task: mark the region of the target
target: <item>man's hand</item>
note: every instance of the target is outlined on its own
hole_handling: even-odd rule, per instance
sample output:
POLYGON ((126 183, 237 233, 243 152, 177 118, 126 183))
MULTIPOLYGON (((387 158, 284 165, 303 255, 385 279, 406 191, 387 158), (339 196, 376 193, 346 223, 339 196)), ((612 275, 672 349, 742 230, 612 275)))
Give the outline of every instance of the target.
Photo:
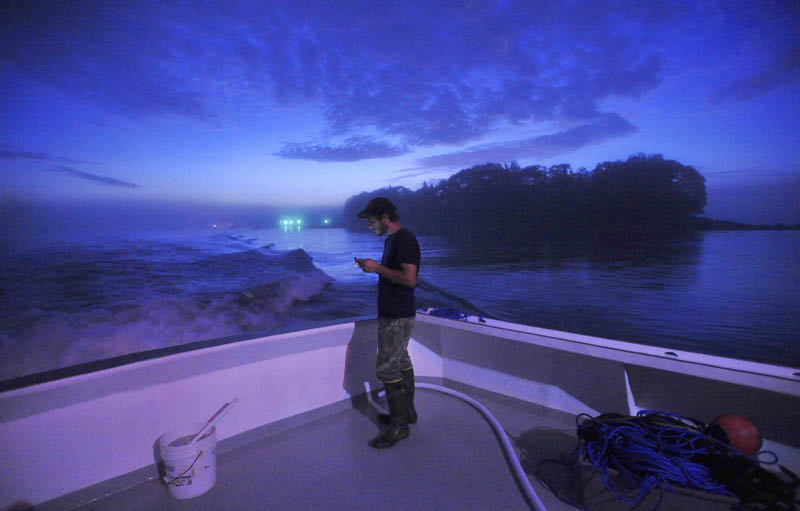
POLYGON ((397 284, 403 285, 411 288, 415 287, 417 279, 417 265, 402 263, 401 270, 393 270, 383 266, 372 259, 356 259, 356 262, 365 273, 377 273, 381 276, 397 284))
POLYGON ((375 261, 371 259, 367 258, 368 259, 359 259, 357 260, 362 270, 367 273, 376 273, 380 265, 375 261))

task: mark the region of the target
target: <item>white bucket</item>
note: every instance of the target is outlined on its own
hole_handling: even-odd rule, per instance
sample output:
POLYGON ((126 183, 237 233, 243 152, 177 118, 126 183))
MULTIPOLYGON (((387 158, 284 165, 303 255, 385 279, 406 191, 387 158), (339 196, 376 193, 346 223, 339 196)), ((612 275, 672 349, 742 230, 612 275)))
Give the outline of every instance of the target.
POLYGON ((185 445, 189 438, 198 432, 204 427, 206 423, 194 423, 165 433, 159 439, 160 452, 163 459, 166 473, 165 481, 172 496, 177 499, 186 499, 201 495, 213 487, 216 481, 216 428, 214 427, 202 438, 190 445, 185 445))

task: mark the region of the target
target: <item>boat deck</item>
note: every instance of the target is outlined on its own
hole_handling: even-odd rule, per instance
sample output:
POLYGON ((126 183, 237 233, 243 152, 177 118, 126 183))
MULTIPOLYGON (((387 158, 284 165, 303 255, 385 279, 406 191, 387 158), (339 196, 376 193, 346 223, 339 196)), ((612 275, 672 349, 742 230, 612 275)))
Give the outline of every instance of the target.
MULTIPOLYGON (((153 480, 76 508, 82 510, 246 510, 275 509, 284 511, 317 509, 382 510, 452 510, 479 509, 530 510, 534 508, 525 497, 490 425, 477 410, 459 399, 427 389, 418 389, 416 400, 420 421, 411 427, 411 437, 382 452, 369 447, 366 442, 378 433, 376 406, 370 400, 329 417, 269 437, 218 456, 218 474, 216 486, 203 495, 187 500, 174 500, 160 481, 153 480)), ((564 501, 581 502, 586 509, 607 510, 629 510, 629 506, 618 502, 607 492, 599 476, 581 464, 573 471, 557 461, 571 456, 577 444, 574 419, 564 413, 521 405, 472 388, 469 393, 484 404, 500 421, 511 438, 531 482, 549 511, 577 509, 564 501)), ((684 493, 676 496, 665 493, 661 510, 729 510, 731 500, 684 493)), ((638 509, 652 509, 659 499, 659 492, 653 491, 638 509)))

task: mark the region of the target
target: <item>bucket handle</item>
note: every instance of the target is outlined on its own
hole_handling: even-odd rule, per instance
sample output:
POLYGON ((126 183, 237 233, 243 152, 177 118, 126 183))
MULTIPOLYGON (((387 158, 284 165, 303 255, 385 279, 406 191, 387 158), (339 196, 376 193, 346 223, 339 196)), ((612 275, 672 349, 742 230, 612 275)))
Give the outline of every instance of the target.
POLYGON ((166 476, 167 475, 163 476, 163 480, 168 486, 172 484, 176 481, 180 479, 187 473, 191 470, 198 460, 203 456, 204 452, 201 450, 195 459, 189 467, 182 473, 171 480, 168 480, 166 476))

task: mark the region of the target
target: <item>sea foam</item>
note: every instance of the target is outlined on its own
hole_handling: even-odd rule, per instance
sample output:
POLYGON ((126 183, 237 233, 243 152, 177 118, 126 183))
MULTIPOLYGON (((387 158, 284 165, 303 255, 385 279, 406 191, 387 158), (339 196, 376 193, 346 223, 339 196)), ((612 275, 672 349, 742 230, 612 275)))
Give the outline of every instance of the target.
POLYGON ((44 253, 16 260, 18 278, 6 273, 1 298, 4 312, 0 319, 0 380, 61 367, 153 349, 251 332, 265 331, 280 325, 296 303, 308 301, 321 294, 333 279, 315 266, 310 255, 303 250, 279 251, 267 247, 250 249, 249 243, 232 239, 244 250, 208 255, 201 251, 165 250, 162 246, 141 247, 137 250, 77 249, 70 253, 61 252, 58 258, 44 253))

